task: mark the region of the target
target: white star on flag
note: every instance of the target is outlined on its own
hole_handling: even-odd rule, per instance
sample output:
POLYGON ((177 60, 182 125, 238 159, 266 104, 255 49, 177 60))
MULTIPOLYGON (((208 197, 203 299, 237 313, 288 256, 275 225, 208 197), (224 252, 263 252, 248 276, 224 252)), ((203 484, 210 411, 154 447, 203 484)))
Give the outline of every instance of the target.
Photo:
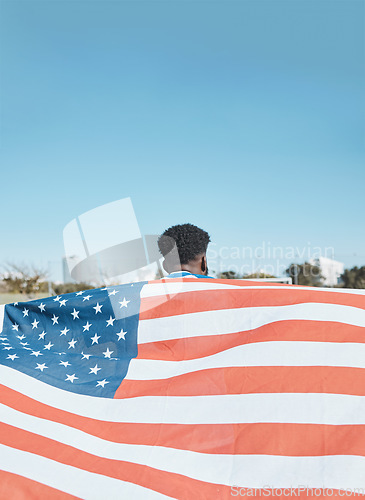
POLYGON ((30 324, 32 324, 32 329, 37 328, 38 328, 39 320, 38 322, 35 318, 34 321, 30 324))
POLYGON ((42 373, 44 369, 47 368, 48 368, 45 363, 41 364, 37 363, 37 365, 35 369, 38 369, 42 371, 42 373))
POLYGON ((33 352, 29 355, 33 355, 37 357, 41 355, 44 355, 39 351, 31 351, 33 352))
POLYGON ((75 376, 75 374, 70 375, 66 374, 66 378, 65 381, 70 381, 71 383, 75 382, 73 381, 79 378, 75 376))
POLYGON ((75 307, 72 313, 71 311, 71 315, 73 316, 73 320, 77 319, 75 318, 79 319, 79 316, 78 315, 80 311, 76 311, 75 307))
POLYGON ((44 331, 40 334, 39 335, 39 340, 41 339, 45 339, 44 338, 46 334, 46 332, 44 331))
POLYGON ((87 300, 87 301, 93 296, 90 295, 88 295, 84 297, 83 300, 83 301, 87 300))
POLYGON ((59 364, 64 366, 65 367, 71 366, 71 364, 67 361, 60 361, 60 362, 59 364))
POLYGON ((50 319, 53 321, 53 325, 58 324, 58 321, 59 317, 58 317, 54 314, 52 318, 50 319))
POLYGON ((94 337, 91 337, 92 343, 92 344, 97 343, 98 345, 98 339, 100 339, 100 335, 99 337, 96 333, 94 337))
POLYGON ((63 330, 60 330, 60 336, 65 335, 70 331, 66 326, 63 330))
POLYGON ((95 310, 95 314, 100 313, 101 313, 101 309, 103 306, 104 305, 99 305, 99 303, 97 303, 97 305, 93 307, 95 310))
POLYGON ((82 359, 89 359, 91 355, 92 354, 84 354, 82 351, 81 354, 83 356, 82 359))
POLYGON ((89 331, 89 330, 92 325, 92 324, 87 321, 88 322, 84 325, 83 326, 84 329, 83 332, 88 331, 89 331))
POLYGON ((112 353, 115 351, 110 351, 108 347, 107 350, 104 352, 103 353, 105 357, 106 358, 110 358, 112 353))
POLYGON ((124 331, 122 327, 121 331, 116 333, 116 334, 118 337, 118 342, 121 339, 125 340, 125 336, 127 333, 127 331, 124 331))
POLYGON ((96 374, 97 374, 98 371, 102 369, 100 368, 99 368, 97 364, 92 368, 90 368, 90 372, 89 374, 93 373, 96 374))
POLYGON ((15 322, 12 326, 12 328, 13 330, 18 331, 19 325, 16 323, 15 322))
POLYGON ((60 307, 65 306, 67 301, 69 300, 65 299, 62 299, 64 300, 59 301, 60 307))
POLYGON ((53 347, 54 343, 53 345, 50 341, 48 344, 44 346, 44 349, 48 350, 52 349, 50 348, 53 347))
POLYGON ((20 358, 15 354, 9 354, 7 357, 7 359, 11 359, 13 361, 15 360, 13 359, 20 358))
POLYGON ((77 340, 73 339, 69 342, 68 341, 69 346, 69 350, 71 348, 75 348, 75 344, 77 343, 77 340))
POLYGON ((116 319, 111 317, 113 316, 110 316, 109 320, 106 320, 107 326, 106 324, 107 328, 109 326, 113 326, 113 324, 115 320, 116 319))
POLYGON ((45 304, 41 303, 38 307, 39 308, 41 312, 45 311, 45 304))
POLYGON ((108 381, 104 379, 104 380, 101 381, 97 381, 96 387, 100 386, 104 388, 105 384, 109 383, 108 381))
POLYGON ((29 310, 28 311, 25 307, 23 311, 22 310, 23 314, 23 318, 24 317, 28 316, 29 310))
POLYGON ((127 304, 131 301, 127 300, 126 300, 125 296, 123 300, 124 301, 120 301, 119 304, 121 304, 120 308, 125 307, 127 307, 127 304))

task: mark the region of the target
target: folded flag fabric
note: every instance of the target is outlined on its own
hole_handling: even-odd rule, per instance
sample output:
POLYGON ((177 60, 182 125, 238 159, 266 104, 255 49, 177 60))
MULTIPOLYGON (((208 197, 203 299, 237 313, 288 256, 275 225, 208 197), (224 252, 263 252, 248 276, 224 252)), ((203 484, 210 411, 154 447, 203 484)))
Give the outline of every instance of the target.
POLYGON ((218 280, 183 277, 104 288, 0 306, 0 498, 167 499, 228 499, 246 496, 289 497, 365 496, 365 290, 325 289, 238 280, 218 280))

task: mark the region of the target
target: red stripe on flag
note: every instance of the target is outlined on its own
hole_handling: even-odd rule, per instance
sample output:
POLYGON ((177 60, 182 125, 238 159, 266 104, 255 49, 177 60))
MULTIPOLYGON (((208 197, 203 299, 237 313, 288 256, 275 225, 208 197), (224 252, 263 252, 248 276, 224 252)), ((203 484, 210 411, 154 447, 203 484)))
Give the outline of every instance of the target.
POLYGON ((252 367, 235 367, 215 368, 197 371, 165 379, 149 380, 124 380, 119 387, 114 397, 118 399, 145 396, 190 396, 236 394, 267 393, 326 393, 365 396, 365 369, 361 368, 322 366, 263 366, 252 367))
POLYGON ((77 499, 78 497, 73 496, 51 487, 16 474, 3 471, 0 471, 0 499, 17 500, 34 500, 41 499, 64 500, 68 500, 77 499))
POLYGON ((299 304, 306 303, 314 303, 333 304, 357 307, 364 310, 364 296, 360 295, 343 293, 329 292, 322 290, 317 292, 303 288, 298 290, 292 289, 277 290, 274 294, 272 290, 258 289, 246 289, 238 286, 236 290, 229 289, 224 291, 218 289, 214 290, 194 291, 183 293, 175 294, 171 294, 169 300, 166 300, 167 296, 146 297, 141 300, 140 319, 142 320, 200 312, 211 310, 219 310, 249 307, 268 307, 299 304), (189 301, 185 297, 187 293, 189 294, 189 301))
POLYGON ((284 424, 280 423, 218 424, 147 424, 106 422, 83 417, 50 407, 14 392, 9 389, 1 392, 2 402, 10 407, 29 415, 55 422, 80 430, 88 434, 113 442, 142 445, 162 446, 172 448, 216 454, 266 454, 292 456, 319 456, 323 454, 334 455, 365 455, 365 425, 284 424))
POLYGON ((142 465, 124 461, 104 458, 93 455, 56 441, 23 430, 9 425, 0 423, 0 434, 3 444, 21 450, 41 456, 60 463, 101 475, 125 481, 145 487, 180 500, 203 499, 213 498, 222 499, 230 499, 231 487, 204 482, 178 474, 168 472, 142 465))

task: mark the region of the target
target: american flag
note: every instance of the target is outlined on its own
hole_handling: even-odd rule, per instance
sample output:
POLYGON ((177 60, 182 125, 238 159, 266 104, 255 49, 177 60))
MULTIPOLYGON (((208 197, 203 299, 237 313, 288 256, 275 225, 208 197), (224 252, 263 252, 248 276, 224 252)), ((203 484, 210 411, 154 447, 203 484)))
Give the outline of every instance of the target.
POLYGON ((246 496, 304 497, 365 496, 365 292, 360 290, 324 289, 234 280, 191 279, 186 277, 125 285, 0 306, 0 361, 1 391, 0 498, 23 499, 33 498, 134 499, 228 499, 246 496))

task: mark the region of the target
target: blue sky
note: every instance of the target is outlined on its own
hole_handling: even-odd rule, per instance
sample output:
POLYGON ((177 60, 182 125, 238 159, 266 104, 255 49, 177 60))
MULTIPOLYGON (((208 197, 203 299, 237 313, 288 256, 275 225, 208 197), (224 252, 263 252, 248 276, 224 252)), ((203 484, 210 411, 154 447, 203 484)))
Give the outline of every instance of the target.
POLYGON ((364 200, 365 163, 364 138, 364 86, 365 82, 364 39, 365 4, 361 0, 333 1, 116 1, 9 1, 1 3, 1 192, 2 236, 0 250, 0 264, 7 261, 45 263, 60 260, 63 254, 62 229, 75 216, 103 204, 131 196, 142 233, 159 233, 174 223, 192 222, 207 229, 217 246, 258 247, 264 242, 279 247, 334 247, 335 257, 348 265, 365 265, 364 200))

